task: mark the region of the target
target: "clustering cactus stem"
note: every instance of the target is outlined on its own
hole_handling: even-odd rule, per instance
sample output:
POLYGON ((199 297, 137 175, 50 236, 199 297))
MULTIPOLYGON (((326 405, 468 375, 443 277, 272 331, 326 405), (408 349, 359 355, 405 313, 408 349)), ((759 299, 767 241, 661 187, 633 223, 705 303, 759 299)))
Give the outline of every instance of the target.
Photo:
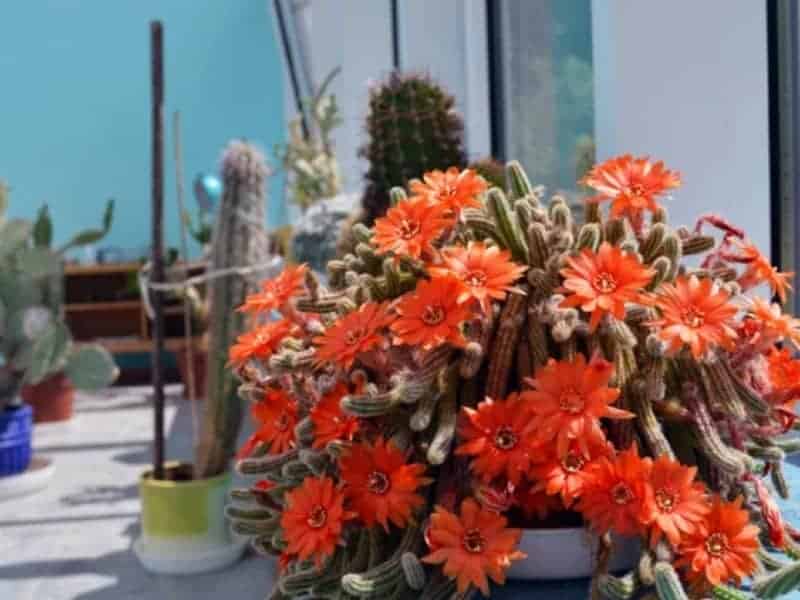
MULTIPOLYGON (((787 452, 798 452, 800 444, 778 437, 793 426, 787 411, 797 393, 781 387, 770 368, 790 339, 781 316, 759 318, 744 294, 752 265, 700 229, 673 229, 664 209, 652 202, 649 220, 627 192, 588 203, 581 222, 561 196, 546 202, 542 190, 533 186, 516 161, 505 168, 506 190, 477 183, 469 172, 453 173, 453 180, 477 187, 463 197, 457 183, 427 198, 425 183, 415 182, 410 192, 390 186, 424 175, 420 171, 384 181, 384 202, 405 208, 440 206, 444 225, 382 219, 374 231, 362 223, 353 227, 351 251, 329 264, 327 286, 310 275, 280 310, 292 333, 239 369, 242 396, 266 410, 278 409, 267 396, 288 399, 282 413, 271 414, 253 455, 238 462, 240 472, 260 478, 261 487, 234 492, 229 517, 261 553, 281 555, 285 566, 273 597, 453 599, 475 590, 460 578, 442 549, 455 533, 431 534, 442 523, 455 523, 459 506, 497 516, 550 503, 581 513, 603 541, 590 594, 598 599, 741 597, 734 571, 710 583, 674 537, 703 534, 710 510, 738 511, 735 523, 747 518, 759 529, 764 550, 731 560, 756 577, 755 594, 768 599, 800 585, 795 544, 784 527, 772 495, 789 495, 782 467, 787 452), (292 544, 292 498, 330 480, 350 517, 339 522, 338 545, 318 552, 325 558, 317 563, 292 544), (391 493, 381 468, 370 466, 366 485, 353 472, 353 460, 377 460, 384 444, 403 457, 403 467, 426 474, 407 512, 378 525, 359 499, 391 493), (611 526, 593 512, 592 502, 607 500, 611 490, 613 503, 651 502, 628 529, 644 537, 637 568, 625 575, 608 573, 611 526), (655 515, 681 509, 668 487, 688 477, 701 506, 683 531, 661 530, 655 515), (552 466, 553 471, 585 474, 584 486, 605 485, 599 492, 556 490, 540 475, 552 466), (509 277, 481 299, 490 277, 479 261, 493 256, 496 280, 509 277), (699 270, 685 264, 688 255, 701 255, 699 270), (703 295, 707 305, 687 305, 692 294, 703 295), (609 214, 599 206, 605 199, 613 203, 609 214), (386 240, 391 227, 397 227, 397 240, 386 240), (779 549, 788 559, 777 559, 769 551, 779 549), (639 480, 625 479, 637 467, 639 480), (378 306, 380 316, 363 317, 378 306)), ((450 550, 480 553, 485 542, 476 529, 450 550)), ((716 554, 727 550, 715 537, 694 544, 716 554)), ((645 171, 662 173, 671 188, 675 175, 648 161, 645 171)), ((750 527, 747 549, 758 547, 759 539, 750 527)))

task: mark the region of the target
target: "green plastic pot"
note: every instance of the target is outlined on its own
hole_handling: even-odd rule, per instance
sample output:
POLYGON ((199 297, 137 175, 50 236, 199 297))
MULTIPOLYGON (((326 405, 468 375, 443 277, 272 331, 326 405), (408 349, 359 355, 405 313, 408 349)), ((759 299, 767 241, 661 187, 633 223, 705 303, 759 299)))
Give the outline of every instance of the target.
MULTIPOLYGON (((147 471, 141 476, 139 485, 142 514, 142 536, 136 543, 134 549, 145 567, 152 572, 174 574, 188 574, 215 570, 233 563, 240 557, 244 547, 244 542, 232 538, 224 511, 231 480, 230 472, 209 479, 193 480, 188 477, 162 480, 153 480, 152 471, 147 471)), ((165 464, 165 471, 170 475, 191 474, 191 464, 172 462, 165 464)))

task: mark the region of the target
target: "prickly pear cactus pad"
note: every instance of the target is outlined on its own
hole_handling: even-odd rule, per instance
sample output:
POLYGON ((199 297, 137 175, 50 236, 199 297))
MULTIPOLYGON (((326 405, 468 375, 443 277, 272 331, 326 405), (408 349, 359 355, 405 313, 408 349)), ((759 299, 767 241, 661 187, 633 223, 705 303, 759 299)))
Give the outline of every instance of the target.
POLYGON ((681 182, 679 174, 650 159, 623 156, 591 168, 582 183, 598 195, 586 199, 585 222, 577 223, 564 198, 545 199, 516 162, 507 165, 505 193, 470 170, 434 172, 390 192, 392 207, 372 228, 355 225, 356 252, 328 265, 329 287, 325 289, 305 266, 291 268, 250 296, 241 310, 252 315, 252 328, 230 349, 230 361, 241 380, 240 394, 251 401, 256 432, 240 453, 239 470, 255 478, 252 488, 235 491, 228 513, 237 531, 250 536, 257 551, 279 557, 281 577, 270 598, 356 598, 441 599, 490 592, 489 580, 501 585, 512 562, 526 558, 517 548, 523 527, 585 524, 600 540, 591 598, 745 598, 744 585, 760 598, 772 598, 800 586, 800 535, 783 520, 774 497, 788 495, 783 469, 785 455, 799 446, 781 435, 795 428, 794 404, 800 394, 800 363, 790 352, 800 341, 800 322, 757 294, 764 291, 785 302, 789 275, 775 270, 739 229, 713 214, 701 217, 693 229, 671 227, 660 201, 681 182), (634 572, 617 576, 607 572, 613 534, 641 538, 641 558, 634 572))

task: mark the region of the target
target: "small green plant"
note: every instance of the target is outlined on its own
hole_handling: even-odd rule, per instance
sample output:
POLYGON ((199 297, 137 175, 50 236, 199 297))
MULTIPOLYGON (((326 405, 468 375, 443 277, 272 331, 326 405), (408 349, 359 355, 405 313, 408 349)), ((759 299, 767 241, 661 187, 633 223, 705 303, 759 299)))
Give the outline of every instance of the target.
POLYGON ((20 403, 18 392, 21 384, 36 384, 59 372, 64 372, 74 386, 80 389, 93 390, 109 385, 117 378, 118 370, 110 354, 97 344, 76 345, 63 319, 61 298, 63 253, 77 246, 94 242, 102 238, 110 227, 113 211, 113 201, 108 201, 102 230, 87 230, 77 235, 56 251, 50 249, 52 238, 52 223, 46 206, 41 209, 35 223, 20 219, 6 219, 7 188, 0 183, 0 353, 4 359, 0 373, 0 407, 14 406, 20 403))
POLYGON ((307 133, 303 130, 301 114, 297 116, 289 122, 289 142, 276 148, 275 153, 288 175, 289 181, 289 198, 305 212, 311 205, 324 198, 332 197, 341 192, 341 179, 339 165, 334 153, 331 132, 343 122, 334 96, 327 93, 327 89, 341 69, 335 68, 325 79, 317 92, 306 103, 311 122, 310 129, 307 133))

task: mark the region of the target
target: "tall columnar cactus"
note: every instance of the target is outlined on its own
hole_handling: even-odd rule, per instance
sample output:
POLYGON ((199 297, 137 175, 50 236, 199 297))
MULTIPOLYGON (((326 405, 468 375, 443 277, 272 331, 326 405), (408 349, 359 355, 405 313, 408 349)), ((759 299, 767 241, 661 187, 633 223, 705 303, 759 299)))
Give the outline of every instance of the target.
MULTIPOLYGON (((227 367, 227 350, 244 328, 243 316, 234 309, 243 303, 247 294, 255 290, 264 273, 253 272, 245 275, 232 275, 212 279, 208 284, 209 320, 209 335, 206 414, 196 459, 196 474, 203 478, 217 475, 225 471, 239 430, 241 419, 241 403, 236 393, 236 382, 227 367)), ((213 236, 209 268, 212 272, 265 263, 269 252, 269 243, 265 228, 266 181, 270 173, 263 154, 255 146, 243 141, 232 141, 224 151, 221 167, 224 189, 213 236)))
POLYGON ((362 201, 365 220, 368 225, 385 213, 389 205, 389 190, 396 185, 405 185, 409 180, 434 169, 444 170, 452 166, 463 167, 466 161, 463 139, 463 123, 455 108, 455 99, 426 75, 391 73, 386 80, 371 90, 366 124, 367 142, 359 151, 369 164, 365 177, 366 187, 362 201))
POLYGON ((248 309, 279 309, 285 318, 239 338, 230 355, 259 425, 238 468, 261 479, 249 489, 236 490, 228 513, 237 531, 250 537, 259 553, 282 556, 282 572, 271 599, 338 598, 453 599, 474 586, 489 594, 486 577, 502 580, 500 572, 521 555, 515 550, 521 531, 507 528, 503 513, 550 510, 578 513, 600 538, 591 598, 742 598, 741 579, 753 575, 755 596, 768 599, 800 587, 798 533, 786 525, 773 496, 788 494, 782 468, 786 453, 799 450, 797 442, 780 436, 794 427, 800 364, 783 345, 800 345, 800 320, 781 314, 780 306, 745 294, 764 282, 781 298, 789 283, 744 237, 744 233, 717 216, 703 216, 694 228, 671 228, 655 196, 679 185, 679 175, 650 160, 624 156, 591 169, 585 183, 605 195, 588 203, 581 222, 561 196, 545 200, 516 162, 507 166, 505 191, 462 171, 449 182, 433 178, 410 199, 402 188, 391 190, 393 209, 373 227, 354 226, 355 251, 328 265, 328 288, 300 268, 282 275, 247 303, 248 309), (613 533, 641 536, 641 557, 633 573, 609 575, 613 533), (597 202, 612 201, 607 214, 597 202))

